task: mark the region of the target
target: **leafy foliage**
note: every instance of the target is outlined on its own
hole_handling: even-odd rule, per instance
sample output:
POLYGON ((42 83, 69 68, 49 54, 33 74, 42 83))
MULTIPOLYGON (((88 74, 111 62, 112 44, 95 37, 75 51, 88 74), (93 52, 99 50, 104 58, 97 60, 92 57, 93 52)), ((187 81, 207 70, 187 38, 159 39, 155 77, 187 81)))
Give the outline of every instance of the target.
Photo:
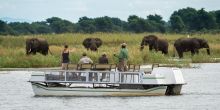
POLYGON ((7 23, 0 20, 0 35, 18 35, 41 34, 46 34, 55 33, 59 34, 64 33, 86 33, 105 32, 109 33, 114 32, 132 32, 136 33, 151 32, 156 32, 165 33, 169 32, 182 33, 195 33, 193 32, 199 33, 203 32, 220 33, 220 10, 208 12, 203 8, 198 10, 188 7, 173 12, 168 22, 165 22, 161 16, 156 14, 152 15, 148 15, 146 18, 142 18, 136 15, 130 15, 126 22, 120 19, 115 17, 108 17, 108 16, 93 18, 89 18, 85 16, 80 18, 77 23, 73 23, 67 20, 62 19, 57 17, 52 17, 45 20, 47 21, 33 22, 32 23, 20 22, 7 23))

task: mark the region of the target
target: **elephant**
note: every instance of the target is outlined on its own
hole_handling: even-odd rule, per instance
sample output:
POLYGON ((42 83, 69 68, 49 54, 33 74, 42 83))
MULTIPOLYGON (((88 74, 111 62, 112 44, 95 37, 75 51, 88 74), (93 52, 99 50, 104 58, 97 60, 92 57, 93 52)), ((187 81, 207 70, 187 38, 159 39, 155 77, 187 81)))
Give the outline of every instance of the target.
POLYGON ((48 42, 44 39, 40 38, 30 38, 32 39, 27 39, 26 42, 26 55, 28 55, 32 53, 33 55, 34 53, 34 55, 38 52, 44 55, 47 55, 49 50, 49 46, 48 42))
MULTIPOLYGON (((180 38, 176 40, 174 44, 174 46, 179 56, 179 58, 183 58, 183 52, 186 52, 191 51, 191 55, 193 56, 196 52, 198 54, 199 53, 199 49, 204 48, 208 49, 207 50, 207 54, 210 55, 210 50, 208 42, 204 39, 196 38, 180 38)), ((174 55, 175 57, 175 54, 174 55)))
POLYGON ((83 41, 83 45, 88 51, 90 49, 92 51, 97 51, 98 49, 102 44, 102 40, 98 38, 87 38, 83 41))
POLYGON ((149 50, 152 51, 152 49, 155 49, 156 53, 158 51, 162 51, 163 54, 168 54, 168 45, 169 47, 167 40, 163 39, 159 39, 156 35, 150 35, 146 36, 142 39, 141 46, 140 50, 142 51, 143 50, 145 45, 149 45, 149 50))

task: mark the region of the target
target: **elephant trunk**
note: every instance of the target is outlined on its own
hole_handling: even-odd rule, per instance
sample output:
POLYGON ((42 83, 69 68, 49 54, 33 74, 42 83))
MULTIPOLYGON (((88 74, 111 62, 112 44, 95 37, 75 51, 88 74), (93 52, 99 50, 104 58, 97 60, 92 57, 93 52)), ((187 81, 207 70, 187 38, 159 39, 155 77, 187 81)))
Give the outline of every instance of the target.
POLYGON ((29 55, 31 52, 31 47, 30 49, 26 49, 26 55, 29 55))
POLYGON ((141 44, 140 49, 141 52, 144 48, 144 45, 142 46, 141 44))
POLYGON ((91 45, 90 48, 91 51, 97 51, 97 47, 95 43, 91 45))
POLYGON ((31 47, 28 52, 29 54, 31 51, 31 47))

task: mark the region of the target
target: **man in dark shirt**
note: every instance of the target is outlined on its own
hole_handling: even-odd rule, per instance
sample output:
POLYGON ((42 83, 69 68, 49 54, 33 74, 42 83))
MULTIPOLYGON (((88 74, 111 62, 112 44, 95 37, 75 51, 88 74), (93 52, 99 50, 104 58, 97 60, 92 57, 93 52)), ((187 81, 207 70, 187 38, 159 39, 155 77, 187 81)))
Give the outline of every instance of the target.
POLYGON ((99 59, 99 64, 108 64, 109 62, 108 61, 108 57, 107 59, 106 53, 103 53, 101 57, 99 59))
MULTIPOLYGON (((108 61, 108 57, 107 59, 106 53, 103 53, 101 57, 99 59, 99 64, 108 64, 109 62, 108 61)), ((104 81, 102 80, 106 78, 106 73, 102 73, 101 81, 104 81)))

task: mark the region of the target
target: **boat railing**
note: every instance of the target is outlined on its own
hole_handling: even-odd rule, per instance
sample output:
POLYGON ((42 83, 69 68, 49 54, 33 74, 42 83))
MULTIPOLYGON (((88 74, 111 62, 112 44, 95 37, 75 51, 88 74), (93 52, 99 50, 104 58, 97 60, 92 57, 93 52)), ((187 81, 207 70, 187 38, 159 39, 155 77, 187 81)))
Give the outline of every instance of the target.
POLYGON ((139 71, 140 72, 130 71, 125 72, 113 71, 97 71, 87 70, 83 71, 67 70, 54 70, 50 71, 45 71, 45 82, 52 82, 69 83, 127 83, 133 83, 131 84, 137 83, 139 84, 144 73, 139 71))

